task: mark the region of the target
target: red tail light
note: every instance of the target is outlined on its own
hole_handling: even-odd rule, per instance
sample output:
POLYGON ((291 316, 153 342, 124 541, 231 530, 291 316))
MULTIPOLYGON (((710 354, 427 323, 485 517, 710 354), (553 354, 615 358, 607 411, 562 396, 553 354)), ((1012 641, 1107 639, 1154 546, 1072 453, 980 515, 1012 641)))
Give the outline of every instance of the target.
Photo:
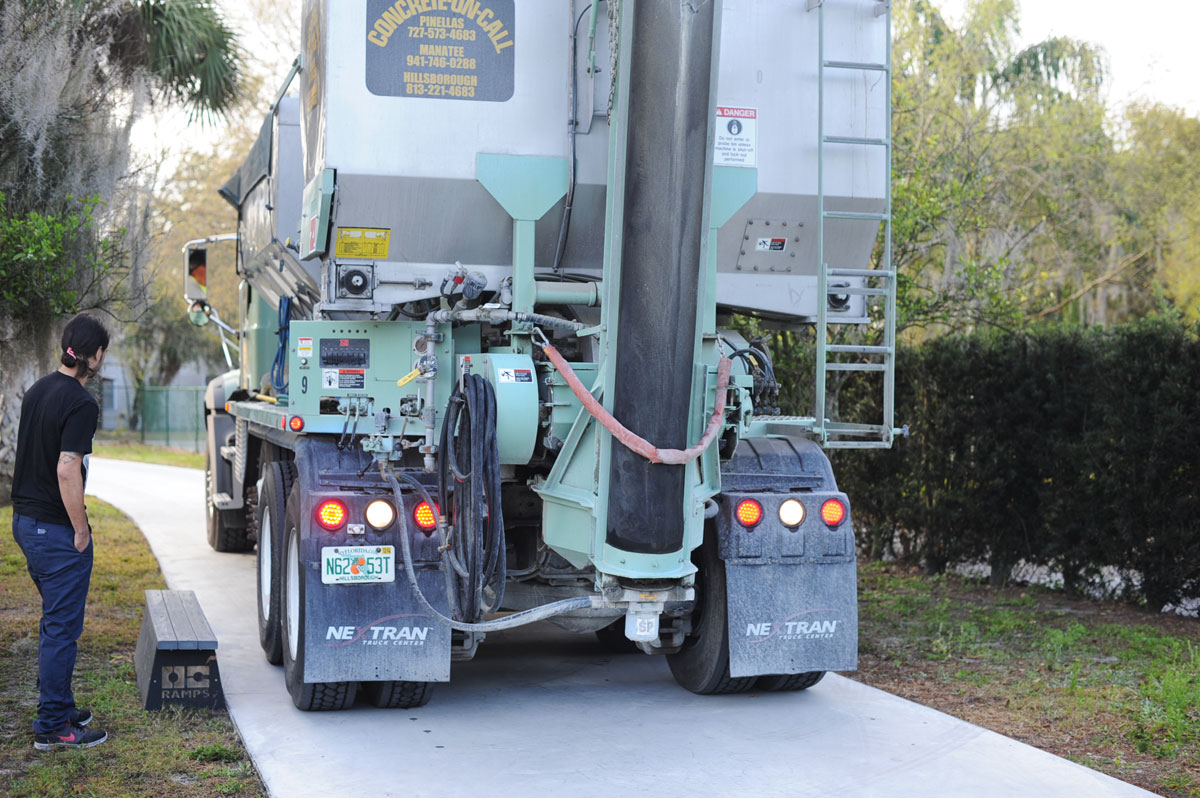
POLYGON ((292 431, 299 432, 304 429, 304 422, 302 417, 298 416, 292 416, 289 421, 289 426, 292 431))
POLYGON ((838 499, 832 498, 827 500, 822 504, 821 511, 822 520, 831 527, 834 527, 841 523, 846 517, 846 510, 845 505, 838 499))
POLYGON ((428 502, 423 501, 418 504, 414 510, 414 520, 419 528, 426 532, 432 532, 437 526, 437 514, 435 510, 428 502))
POLYGON ((315 514, 315 518, 319 526, 330 532, 336 531, 344 525, 347 517, 347 510, 345 504, 337 499, 326 499, 318 505, 315 514))
POLYGON ((747 528, 755 526, 762 520, 763 512, 761 504, 755 500, 751 499, 744 499, 737 505, 736 514, 738 521, 747 528))

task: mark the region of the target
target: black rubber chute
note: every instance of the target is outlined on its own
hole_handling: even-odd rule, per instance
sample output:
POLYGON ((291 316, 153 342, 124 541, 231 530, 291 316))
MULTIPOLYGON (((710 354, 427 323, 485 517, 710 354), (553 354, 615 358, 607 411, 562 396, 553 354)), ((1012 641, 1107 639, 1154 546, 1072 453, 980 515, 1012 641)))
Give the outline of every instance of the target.
MULTIPOLYGON (((633 10, 621 278, 613 413, 624 425, 658 447, 686 449, 694 362, 694 345, 704 220, 703 206, 714 27, 714 2, 694 0, 658 0, 636 3, 633 10)), ((687 467, 652 464, 614 441, 612 449, 606 542, 615 548, 638 553, 663 554, 681 550, 684 536, 683 502, 687 467)))

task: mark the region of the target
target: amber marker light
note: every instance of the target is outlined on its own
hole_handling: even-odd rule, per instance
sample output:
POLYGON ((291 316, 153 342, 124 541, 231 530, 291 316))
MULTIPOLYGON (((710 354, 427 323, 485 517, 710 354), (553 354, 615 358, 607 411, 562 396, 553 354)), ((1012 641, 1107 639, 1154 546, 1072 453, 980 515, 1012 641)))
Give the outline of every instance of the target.
POLYGON ((841 523, 846 517, 846 510, 845 505, 838 499, 832 498, 827 500, 822 504, 821 511, 822 520, 831 527, 834 527, 841 523))
POLYGON ((317 523, 324 529, 331 532, 335 531, 344 525, 347 517, 346 506, 338 499, 326 499, 318 505, 315 515, 317 523))
POLYGON ((427 533, 433 531, 437 525, 437 517, 434 509, 426 500, 418 504, 414 510, 414 519, 419 528, 427 533))
POLYGON ((736 514, 738 521, 744 526, 748 528, 756 525, 762 520, 763 512, 761 504, 757 501, 753 499, 744 499, 737 505, 736 514))

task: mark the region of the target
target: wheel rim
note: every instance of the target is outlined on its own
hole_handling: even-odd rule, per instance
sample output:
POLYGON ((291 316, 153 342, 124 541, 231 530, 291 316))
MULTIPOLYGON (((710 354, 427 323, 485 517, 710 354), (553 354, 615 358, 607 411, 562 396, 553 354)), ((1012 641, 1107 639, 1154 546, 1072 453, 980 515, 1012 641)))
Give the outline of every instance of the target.
POLYGON ((293 662, 297 659, 298 649, 299 615, 300 601, 298 581, 300 569, 297 535, 289 535, 287 550, 287 602, 286 619, 288 634, 288 643, 289 653, 293 662))
POLYGON ((269 508, 265 508, 262 514, 262 520, 260 525, 258 545, 259 550, 258 567, 259 573, 260 603, 263 619, 270 620, 272 544, 272 534, 269 508))

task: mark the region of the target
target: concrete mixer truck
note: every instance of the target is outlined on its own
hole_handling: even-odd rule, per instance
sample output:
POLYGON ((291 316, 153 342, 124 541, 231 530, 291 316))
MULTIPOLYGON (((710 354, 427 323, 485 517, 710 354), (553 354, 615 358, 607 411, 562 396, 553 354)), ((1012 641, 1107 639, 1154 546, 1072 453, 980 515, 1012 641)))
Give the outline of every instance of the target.
POLYGON ((244 163, 221 191, 237 211, 237 233, 189 242, 184 252, 184 292, 194 324, 219 326, 237 353, 237 367, 209 384, 206 396, 208 541, 216 551, 257 550, 257 617, 261 644, 300 710, 343 710, 360 697, 380 707, 417 707, 493 634, 542 620, 665 658, 678 684, 698 694, 805 689, 829 672, 857 667, 856 556, 848 496, 839 491, 825 449, 892 445, 895 279, 890 259, 890 7, 872 0, 304 0, 301 52, 244 163), (815 329, 815 402, 811 416, 782 415, 769 347, 731 324, 736 314, 780 327, 815 329), (848 422, 826 412, 826 379, 848 371, 878 382, 884 417, 848 422), (206 250, 223 237, 235 240, 240 290, 235 323, 222 321, 206 294, 206 250), (873 325, 873 345, 835 343, 836 325, 873 325))

